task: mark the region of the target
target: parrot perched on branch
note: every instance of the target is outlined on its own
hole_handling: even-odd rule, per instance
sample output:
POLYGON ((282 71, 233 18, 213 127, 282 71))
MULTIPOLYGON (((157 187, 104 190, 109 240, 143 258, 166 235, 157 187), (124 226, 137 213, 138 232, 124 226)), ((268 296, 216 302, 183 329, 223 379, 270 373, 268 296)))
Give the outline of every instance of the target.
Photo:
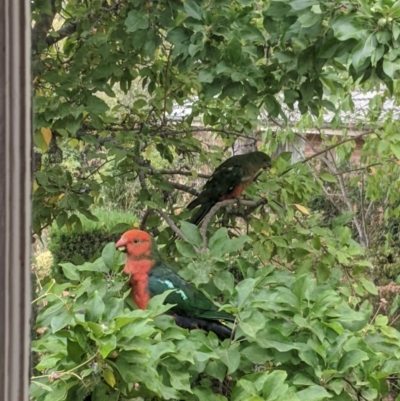
POLYGON ((128 254, 123 272, 131 275, 130 279, 132 299, 140 309, 145 309, 151 297, 172 289, 176 290, 168 295, 164 302, 175 305, 171 310, 174 314, 175 321, 179 326, 190 329, 202 329, 206 331, 213 331, 221 339, 230 338, 232 333, 231 329, 220 322, 219 320, 234 321, 235 317, 227 312, 219 311, 216 305, 201 292, 183 279, 163 263, 153 239, 147 232, 139 230, 131 230, 124 233, 116 244, 117 249, 121 248, 128 254))
POLYGON ((259 170, 271 167, 271 158, 263 152, 257 151, 248 153, 234 156, 229 158, 218 167, 204 186, 199 196, 186 206, 190 211, 200 205, 200 207, 190 220, 192 224, 198 225, 214 205, 222 200, 238 198, 246 187, 250 186, 259 170))

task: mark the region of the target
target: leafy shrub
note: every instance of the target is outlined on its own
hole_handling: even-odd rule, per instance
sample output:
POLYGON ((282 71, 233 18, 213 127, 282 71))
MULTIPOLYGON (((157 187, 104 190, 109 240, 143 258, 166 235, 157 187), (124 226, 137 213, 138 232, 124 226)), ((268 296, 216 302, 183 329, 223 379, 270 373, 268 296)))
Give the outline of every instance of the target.
POLYGON ((82 264, 87 261, 94 261, 99 257, 104 246, 111 241, 115 241, 121 233, 132 227, 137 218, 133 215, 127 212, 109 211, 98 209, 93 213, 99 221, 93 221, 83 217, 81 219, 82 227, 80 232, 73 231, 61 230, 56 227, 52 227, 50 234, 50 240, 49 249, 53 255, 54 261, 52 269, 52 277, 59 277, 62 272, 58 266, 59 262, 69 261, 76 264, 82 264))
POLYGON ((54 257, 55 264, 57 265, 61 262, 66 261, 70 261, 76 264, 81 264, 87 261, 93 261, 99 257, 102 249, 107 243, 115 239, 119 234, 111 234, 101 229, 88 232, 73 232, 69 233, 63 232, 58 232, 52 235, 49 247, 54 257))
MULTIPOLYGON (((116 251, 112 242, 103 249, 102 257, 94 262, 76 266, 70 263, 61 264, 69 283, 60 284, 52 280, 43 287, 35 303, 46 302, 37 317, 36 328, 46 327, 41 337, 32 343, 33 350, 42 356, 36 368, 42 374, 32 377, 31 396, 35 401, 80 400, 92 393, 92 400, 128 400, 142 396, 144 400, 163 399, 213 401, 233 400, 299 401, 376 399, 388 392, 386 378, 400 372, 400 332, 388 326, 386 317, 377 314, 371 321, 372 307, 367 301, 362 302, 354 298, 339 269, 334 269, 329 279, 321 284, 311 272, 294 273, 267 265, 255 269, 242 263, 245 279, 235 286, 223 271, 216 272, 208 282, 219 283, 222 292, 223 308, 237 315, 235 338, 220 342, 214 334, 196 330, 189 332, 176 326, 171 318, 163 315, 169 307, 161 305, 166 294, 153 298, 147 310, 132 310, 126 276, 120 273, 126 256, 116 251)), ((221 245, 228 253, 244 255, 243 240, 225 238, 219 232, 210 241, 209 253, 191 262, 198 272, 205 261, 214 266, 221 266, 221 245)), ((362 285, 375 294, 374 285, 363 279, 362 285)), ((178 247, 190 254, 189 247, 178 247)))

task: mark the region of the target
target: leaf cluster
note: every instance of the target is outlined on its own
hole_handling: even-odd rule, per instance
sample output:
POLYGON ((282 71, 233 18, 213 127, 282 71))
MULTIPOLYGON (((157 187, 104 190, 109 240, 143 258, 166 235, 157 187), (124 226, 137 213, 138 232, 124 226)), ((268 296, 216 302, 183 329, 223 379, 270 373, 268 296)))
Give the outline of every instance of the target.
MULTIPOLYGON (((371 320, 372 308, 367 302, 357 303, 356 308, 348 303, 349 287, 342 282, 340 271, 336 271, 329 281, 320 284, 311 273, 294 274, 286 270, 277 270, 271 265, 256 269, 241 262, 246 277, 237 285, 216 273, 213 280, 216 287, 220 282, 220 291, 230 294, 223 307, 237 315, 237 328, 235 337, 220 344, 216 336, 196 330, 189 332, 176 326, 171 318, 161 314, 167 312, 170 306, 162 304, 168 293, 153 298, 147 310, 132 310, 126 278, 119 273, 126 257, 115 250, 114 244, 110 243, 103 249, 102 257, 94 262, 81 265, 60 264, 69 283, 59 284, 53 280, 43 287, 35 302, 42 306, 37 317, 36 328, 45 328, 44 333, 33 344, 33 349, 42 356, 35 368, 39 373, 32 378, 32 398, 41 401, 82 399, 91 392, 94 400, 113 399, 126 400, 139 396, 145 399, 230 400, 254 399, 277 400, 351 400, 361 396, 370 401, 387 391, 386 377, 399 373, 400 334, 387 325, 387 319, 380 315, 371 320)), ((226 242, 226 250, 235 253, 244 246, 220 234, 212 241, 210 258, 217 266, 221 258, 211 256, 214 249, 226 242)), ((374 292, 373 285, 365 281, 365 288, 374 292)))

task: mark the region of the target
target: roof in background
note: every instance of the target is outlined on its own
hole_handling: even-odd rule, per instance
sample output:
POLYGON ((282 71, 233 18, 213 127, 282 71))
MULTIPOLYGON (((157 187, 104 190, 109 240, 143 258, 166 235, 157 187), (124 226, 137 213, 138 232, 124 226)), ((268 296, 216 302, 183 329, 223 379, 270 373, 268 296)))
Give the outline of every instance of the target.
MULTIPOLYGON (((354 111, 344 112, 340 112, 340 117, 343 123, 349 127, 357 127, 359 128, 360 122, 369 120, 370 107, 369 107, 371 100, 378 96, 382 96, 382 93, 374 91, 365 93, 359 92, 352 92, 352 98, 354 105, 354 111)), ((396 106, 394 97, 383 101, 382 111, 379 116, 377 116, 378 121, 382 121, 391 114, 393 119, 400 119, 400 106, 396 106)), ((192 110, 192 101, 186 101, 182 106, 176 105, 170 115, 170 119, 177 120, 182 119, 190 114, 192 110)), ((286 107, 285 112, 288 118, 289 123, 294 124, 300 120, 301 114, 298 109, 292 110, 286 107)), ((331 122, 334 117, 335 113, 327 110, 324 114, 324 120, 326 127, 330 126, 331 122)), ((262 116, 260 120, 264 120, 266 124, 270 125, 271 123, 267 116, 262 116)))

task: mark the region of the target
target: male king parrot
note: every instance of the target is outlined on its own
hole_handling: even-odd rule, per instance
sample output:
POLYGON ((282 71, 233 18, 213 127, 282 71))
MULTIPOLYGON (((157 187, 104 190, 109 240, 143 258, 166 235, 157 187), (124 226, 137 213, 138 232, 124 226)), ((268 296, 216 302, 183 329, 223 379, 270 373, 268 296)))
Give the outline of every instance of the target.
POLYGON ((172 309, 176 323, 182 327, 190 329, 196 328, 214 332, 221 339, 230 338, 232 333, 231 329, 219 321, 221 320, 234 321, 235 317, 224 311, 219 311, 216 305, 201 292, 183 279, 163 263, 158 252, 156 245, 152 238, 147 232, 139 230, 129 230, 123 234, 116 244, 116 248, 122 248, 128 254, 123 272, 131 275, 130 280, 132 291, 132 299, 139 308, 145 309, 151 297, 172 289, 176 290, 168 295, 164 302, 175 305, 172 309))

